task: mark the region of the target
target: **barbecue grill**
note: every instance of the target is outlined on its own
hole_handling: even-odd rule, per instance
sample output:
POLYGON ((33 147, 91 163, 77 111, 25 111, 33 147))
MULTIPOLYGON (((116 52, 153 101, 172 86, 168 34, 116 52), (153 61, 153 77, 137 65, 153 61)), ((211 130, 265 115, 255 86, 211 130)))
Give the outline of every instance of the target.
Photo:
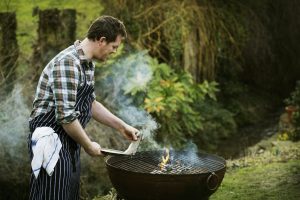
POLYGON ((191 200, 195 199, 200 200, 205 200, 216 191, 223 179, 226 170, 225 161, 223 158, 202 152, 198 153, 192 153, 184 151, 171 151, 169 162, 162 167, 160 164, 164 155, 164 151, 143 151, 131 156, 114 156, 110 157, 106 160, 106 164, 109 176, 112 183, 118 194, 118 199, 135 200, 177 200, 187 199, 191 200))

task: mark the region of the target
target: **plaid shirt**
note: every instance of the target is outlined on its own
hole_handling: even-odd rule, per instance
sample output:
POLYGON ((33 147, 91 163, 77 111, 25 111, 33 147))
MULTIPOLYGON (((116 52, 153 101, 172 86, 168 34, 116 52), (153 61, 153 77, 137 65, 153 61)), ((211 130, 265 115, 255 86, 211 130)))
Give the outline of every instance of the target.
MULTIPOLYGON (((85 57, 84 53, 80 45, 80 41, 77 40, 74 44, 61 52, 52 59, 43 70, 39 80, 33 104, 33 109, 30 116, 30 120, 37 116, 48 112, 53 109, 55 109, 56 119, 59 124, 69 123, 76 119, 79 114, 75 110, 77 89, 85 83, 84 75, 86 78, 87 84, 94 85, 94 73, 95 65, 85 57)), ((93 92, 93 96, 95 99, 95 95, 93 92)))

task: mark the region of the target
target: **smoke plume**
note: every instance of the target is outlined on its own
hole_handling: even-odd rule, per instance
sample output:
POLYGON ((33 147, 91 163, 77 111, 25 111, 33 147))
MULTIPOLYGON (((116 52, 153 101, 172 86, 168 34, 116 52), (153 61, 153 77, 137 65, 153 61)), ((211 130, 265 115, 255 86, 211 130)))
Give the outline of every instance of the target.
POLYGON ((13 171, 15 176, 24 177, 24 173, 28 171, 20 170, 20 169, 26 166, 29 161, 29 157, 27 147, 27 136, 29 132, 28 126, 28 122, 29 110, 26 105, 22 93, 22 88, 20 84, 16 84, 13 90, 7 97, 3 97, 1 101, 0 108, 0 154, 1 164, 0 171, 2 175, 2 179, 8 178, 10 177, 4 177, 9 174, 12 175, 13 171))
POLYGON ((149 58, 145 52, 133 54, 127 57, 116 62, 109 67, 110 73, 106 77, 100 80, 101 89, 100 93, 106 106, 108 106, 114 110, 119 117, 129 124, 140 129, 144 139, 142 143, 149 143, 148 148, 156 148, 158 147, 157 143, 153 140, 153 135, 158 126, 156 122, 144 109, 140 108, 135 105, 133 96, 146 89, 147 83, 151 80, 152 76, 152 71, 149 64, 149 58))

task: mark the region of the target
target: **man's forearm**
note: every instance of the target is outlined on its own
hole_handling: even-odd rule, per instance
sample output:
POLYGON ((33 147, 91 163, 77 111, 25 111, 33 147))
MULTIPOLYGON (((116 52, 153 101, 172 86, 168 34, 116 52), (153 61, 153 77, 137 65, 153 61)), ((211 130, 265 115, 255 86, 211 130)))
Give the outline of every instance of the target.
POLYGON ((92 117, 97 121, 115 129, 120 130, 123 128, 124 128, 125 124, 122 120, 113 114, 100 103, 95 100, 92 105, 92 117))
POLYGON ((82 127, 78 120, 79 119, 77 119, 72 122, 67 124, 62 124, 63 129, 65 130, 70 137, 78 143, 84 148, 86 149, 87 148, 91 145, 91 141, 82 127))

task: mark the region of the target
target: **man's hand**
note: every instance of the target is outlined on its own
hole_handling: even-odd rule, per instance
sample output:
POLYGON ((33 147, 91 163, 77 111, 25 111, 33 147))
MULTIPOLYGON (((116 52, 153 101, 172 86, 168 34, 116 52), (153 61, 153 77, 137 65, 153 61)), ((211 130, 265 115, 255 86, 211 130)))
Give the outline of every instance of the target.
POLYGON ((90 145, 84 148, 85 152, 91 156, 97 156, 102 155, 101 151, 101 147, 98 143, 94 142, 91 142, 90 145))
POLYGON ((139 131, 133 127, 127 124, 119 118, 113 114, 100 103, 95 100, 92 105, 92 117, 97 121, 104 124, 117 130, 128 139, 134 141, 136 141, 138 136, 137 135, 137 134, 139 131))
POLYGON ((119 128, 119 132, 123 135, 128 139, 131 140, 136 141, 138 136, 139 131, 135 128, 125 123, 124 124, 120 130, 119 128))
POLYGON ((82 127, 78 120, 79 119, 77 119, 72 122, 67 124, 62 124, 62 126, 69 136, 83 147, 86 152, 87 153, 91 156, 98 156, 103 155, 100 150, 101 150, 101 146, 97 143, 96 142, 92 142, 82 127))

